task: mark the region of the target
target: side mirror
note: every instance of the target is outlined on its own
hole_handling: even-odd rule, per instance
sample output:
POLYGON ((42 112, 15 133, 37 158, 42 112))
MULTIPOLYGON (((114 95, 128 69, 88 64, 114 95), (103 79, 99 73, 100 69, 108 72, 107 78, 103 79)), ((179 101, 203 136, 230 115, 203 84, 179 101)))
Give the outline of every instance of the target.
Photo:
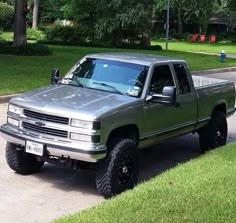
POLYGON ((167 86, 163 88, 162 94, 153 94, 150 99, 152 102, 165 104, 170 105, 175 105, 176 103, 176 87, 172 86, 167 86))
POLYGON ((52 85, 57 84, 60 79, 59 72, 60 74, 59 69, 54 68, 52 71, 51 76, 51 83, 52 85))

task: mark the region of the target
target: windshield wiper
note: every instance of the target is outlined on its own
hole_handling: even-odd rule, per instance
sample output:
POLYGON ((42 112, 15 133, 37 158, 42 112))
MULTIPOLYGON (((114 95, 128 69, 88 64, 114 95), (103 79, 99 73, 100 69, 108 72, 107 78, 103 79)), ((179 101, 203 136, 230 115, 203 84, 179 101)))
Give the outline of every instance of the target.
POLYGON ((78 80, 72 78, 68 78, 65 77, 61 79, 64 80, 70 80, 75 82, 81 87, 85 88, 85 85, 81 84, 78 80))
POLYGON ((116 91, 114 92, 116 92, 123 95, 127 95, 127 94, 120 91, 114 86, 104 83, 100 82, 93 82, 93 84, 99 85, 111 88, 112 89, 116 91))

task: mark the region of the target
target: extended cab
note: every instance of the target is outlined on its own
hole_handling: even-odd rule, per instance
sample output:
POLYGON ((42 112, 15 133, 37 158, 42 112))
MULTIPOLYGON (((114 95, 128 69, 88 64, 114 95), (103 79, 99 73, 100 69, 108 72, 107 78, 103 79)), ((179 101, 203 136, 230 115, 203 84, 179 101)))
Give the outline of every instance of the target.
POLYGON ((166 57, 142 54, 122 53, 104 53, 88 55, 83 58, 63 77, 59 77, 59 70, 54 70, 51 77, 51 85, 22 94, 10 100, 7 115, 7 123, 1 126, 1 134, 7 140, 6 151, 7 164, 15 171, 21 174, 29 174, 37 171, 43 166, 44 162, 63 164, 75 169, 86 166, 95 166, 97 170, 96 183, 98 191, 107 198, 134 186, 137 182, 139 169, 138 164, 138 149, 146 147, 154 143, 184 134, 197 132, 199 136, 201 149, 205 151, 225 144, 227 137, 227 123, 226 118, 235 112, 235 87, 233 82, 203 77, 191 76, 185 61, 166 57))

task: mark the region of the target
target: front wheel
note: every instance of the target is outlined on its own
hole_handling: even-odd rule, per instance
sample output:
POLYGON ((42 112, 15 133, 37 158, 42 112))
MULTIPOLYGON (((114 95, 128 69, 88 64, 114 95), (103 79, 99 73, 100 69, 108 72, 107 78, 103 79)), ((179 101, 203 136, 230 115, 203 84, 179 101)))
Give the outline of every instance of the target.
POLYGON ((106 198, 108 198, 120 193, 128 189, 132 189, 137 182, 138 178, 139 167, 138 162, 138 154, 135 142, 130 139, 114 139, 111 147, 106 158, 98 164, 97 170, 96 181, 96 185, 99 192, 106 198))
POLYGON ((44 162, 42 161, 38 161, 35 156, 26 153, 22 151, 17 150, 17 145, 8 142, 6 146, 6 155, 5 153, 7 164, 8 162, 9 167, 17 173, 24 175, 25 175, 37 172, 44 164, 44 162))
POLYGON ((208 150, 213 149, 217 147, 222 146, 226 144, 228 130, 227 126, 227 122, 225 113, 216 111, 217 112, 214 112, 210 121, 207 126, 206 126, 202 129, 199 132, 199 140, 202 151, 203 152, 207 151, 208 150))

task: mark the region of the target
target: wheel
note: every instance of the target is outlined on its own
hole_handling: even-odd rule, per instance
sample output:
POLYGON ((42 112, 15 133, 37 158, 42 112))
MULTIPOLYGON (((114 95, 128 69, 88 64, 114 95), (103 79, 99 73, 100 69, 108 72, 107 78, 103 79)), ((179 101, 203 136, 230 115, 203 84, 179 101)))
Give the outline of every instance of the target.
POLYGON ((42 161, 37 161, 36 157, 30 154, 24 153, 23 151, 17 150, 17 145, 8 142, 6 146, 6 160, 10 168, 14 170, 16 172, 20 174, 25 175, 37 172, 44 164, 44 162, 42 161))
POLYGON ((210 121, 209 124, 199 131, 199 141, 202 152, 204 152, 208 150, 213 149, 217 147, 222 146, 226 144, 228 128, 227 130, 227 122, 225 113, 221 112, 214 112, 210 121))
POLYGON ((132 189, 137 182, 138 178, 139 167, 138 162, 138 154, 135 142, 130 139, 115 139, 109 149, 110 149, 106 158, 98 164, 97 168, 96 183, 97 188, 100 193, 106 198, 108 198, 120 193, 128 189, 132 189))

